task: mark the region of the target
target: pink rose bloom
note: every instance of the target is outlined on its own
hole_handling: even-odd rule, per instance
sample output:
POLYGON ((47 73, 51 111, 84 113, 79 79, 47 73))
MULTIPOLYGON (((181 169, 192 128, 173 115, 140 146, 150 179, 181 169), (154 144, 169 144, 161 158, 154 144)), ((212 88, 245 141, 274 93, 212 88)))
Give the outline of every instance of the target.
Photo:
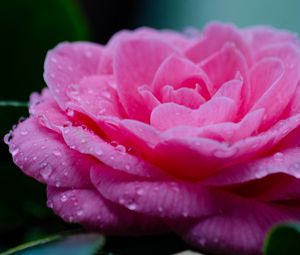
POLYGON ((64 221, 79 223, 88 228, 110 234, 148 234, 173 231, 194 247, 213 254, 260 254, 265 236, 271 226, 279 222, 300 219, 300 47, 297 37, 293 34, 268 27, 255 27, 239 29, 232 25, 215 23, 207 26, 202 33, 195 32, 192 36, 170 31, 161 31, 145 28, 117 33, 105 46, 86 42, 62 43, 47 54, 44 77, 48 87, 40 94, 31 95, 30 116, 13 130, 6 138, 15 163, 28 175, 47 185, 48 204, 64 221))

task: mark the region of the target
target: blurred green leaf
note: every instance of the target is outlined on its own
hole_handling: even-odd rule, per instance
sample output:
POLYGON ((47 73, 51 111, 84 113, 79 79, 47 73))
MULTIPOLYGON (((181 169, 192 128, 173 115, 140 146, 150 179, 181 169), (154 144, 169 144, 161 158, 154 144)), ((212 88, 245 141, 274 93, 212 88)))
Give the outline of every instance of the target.
POLYGON ((56 235, 35 241, 20 245, 7 251, 0 254, 1 255, 51 255, 55 254, 74 255, 92 255, 96 254, 99 250, 104 245, 105 241, 104 237, 99 234, 93 234, 84 234, 62 235, 56 235))
POLYGON ((0 101, 0 107, 28 107, 28 103, 27 102, 11 101, 0 101))
POLYGON ((73 227, 64 223, 60 218, 54 215, 46 205, 46 197, 45 186, 26 176, 15 166, 8 151, 8 147, 1 141, 3 137, 18 121, 21 116, 28 116, 28 111, 25 105, 32 91, 40 91, 45 85, 43 78, 43 64, 47 51, 62 41, 90 40, 90 33, 85 16, 76 0, 44 0, 40 1, 34 0, 1 0, 0 17, 2 60, 0 65, 2 74, 1 78, 0 109, 0 168, 1 172, 0 185, 0 252, 7 248, 26 241, 73 227))
POLYGON ((271 230, 267 237, 264 248, 264 254, 267 255, 272 255, 295 254, 300 254, 300 225, 298 224, 283 224, 285 225, 281 225, 277 226, 271 230))

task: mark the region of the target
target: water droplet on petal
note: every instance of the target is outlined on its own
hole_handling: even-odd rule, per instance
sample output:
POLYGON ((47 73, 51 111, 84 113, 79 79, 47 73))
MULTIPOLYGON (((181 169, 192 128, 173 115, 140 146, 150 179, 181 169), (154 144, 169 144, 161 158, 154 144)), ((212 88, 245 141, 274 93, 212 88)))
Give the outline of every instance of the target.
POLYGON ((11 152, 11 153, 13 157, 17 155, 19 153, 19 149, 17 147, 15 150, 14 148, 11 152))
POLYGON ((120 145, 118 145, 115 147, 117 151, 118 150, 120 152, 125 153, 126 152, 126 148, 122 145, 118 144, 120 145))
POLYGON ((83 215, 84 211, 83 213, 83 210, 78 210, 76 213, 78 217, 79 215, 79 217, 83 215))
POLYGON ((52 209, 53 208, 53 204, 52 200, 47 200, 47 206, 52 209))
POLYGON ((219 148, 221 149, 216 149, 213 153, 214 156, 218 158, 228 158, 232 157, 237 154, 238 150, 237 148, 231 148, 223 149, 219 148))
POLYGON ((26 130, 24 130, 20 132, 22 136, 23 135, 24 136, 28 134, 28 131, 26 130))
POLYGON ((282 161, 284 158, 284 154, 280 152, 278 152, 274 154, 274 159, 278 161, 282 161))
POLYGON ((46 162, 42 162, 40 165, 40 173, 44 180, 47 180, 51 174, 52 173, 52 169, 51 165, 50 165, 46 162))
POLYGON ((74 110, 70 109, 68 109, 67 108, 66 113, 69 117, 73 117, 75 113, 74 110))
POLYGON ((58 157, 62 155, 60 151, 56 150, 54 152, 53 150, 53 155, 57 156, 58 157))
POLYGON ((187 211, 183 211, 183 214, 182 212, 183 217, 186 217, 184 218, 188 217, 188 212, 187 211))
POLYGON ((98 148, 98 149, 95 150, 96 155, 100 156, 103 155, 103 151, 102 150, 98 148))
POLYGON ((132 167, 128 164, 126 164, 125 167, 126 170, 130 170, 131 168, 132 167))
POLYGON ((160 206, 157 208, 159 212, 163 212, 164 211, 162 207, 160 206))
POLYGON ((137 209, 137 207, 136 203, 132 202, 130 202, 127 206, 128 209, 133 211, 137 209))
POLYGON ((61 185, 62 184, 58 181, 56 181, 55 185, 58 189, 61 185))
POLYGON ((144 190, 141 188, 139 188, 136 190, 136 194, 140 196, 144 194, 144 190))
POLYGON ((61 202, 66 202, 68 199, 68 197, 64 194, 62 194, 61 199, 60 198, 61 202))

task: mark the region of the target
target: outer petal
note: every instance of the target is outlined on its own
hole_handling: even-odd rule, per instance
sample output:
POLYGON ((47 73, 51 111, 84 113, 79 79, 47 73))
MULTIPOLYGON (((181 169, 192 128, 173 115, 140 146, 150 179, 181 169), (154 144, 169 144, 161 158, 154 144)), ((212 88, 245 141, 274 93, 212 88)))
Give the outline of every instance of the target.
POLYGON ((98 192, 88 189, 73 189, 71 190, 59 189, 52 187, 48 187, 48 205, 67 222, 75 223, 79 223, 91 230, 103 231, 107 234, 141 234, 146 232, 149 233, 157 233, 166 232, 168 228, 165 224, 158 219, 151 217, 149 217, 135 213, 110 202, 102 197, 98 192))
POLYGON ((98 67, 102 55, 103 49, 100 45, 84 42, 79 43, 62 43, 52 50, 48 52, 45 62, 45 67, 44 78, 54 97, 62 109, 65 109, 65 103, 69 98, 66 94, 66 87, 69 85, 76 84, 83 78, 90 75, 94 75, 98 73, 98 67))
POLYGON ((39 125, 39 123, 32 117, 17 125, 19 126, 12 132, 12 139, 9 144, 10 151, 13 156, 14 161, 22 170, 26 174, 44 183, 59 187, 79 187, 77 188, 87 187, 90 185, 89 172, 92 165, 96 164, 97 162, 90 157, 81 154, 69 148, 64 142, 61 136, 53 131, 39 125))
POLYGON ((180 222, 177 221, 169 222, 170 226, 190 244, 204 251, 220 254, 229 255, 234 254, 257 255, 262 254, 263 241, 269 229, 276 223, 291 221, 300 220, 299 214, 300 208, 298 207, 266 204, 247 199, 243 200, 236 197, 233 197, 227 201, 236 204, 227 210, 221 211, 217 214, 213 216, 199 218, 195 220, 187 219, 180 222))
POLYGON ((237 165, 224 170, 216 175, 204 180, 204 184, 213 185, 230 185, 243 183, 254 180, 261 179, 269 175, 277 173, 282 173, 293 176, 293 177, 300 178, 300 147, 288 149, 276 152, 269 156, 263 158, 250 161, 250 162, 237 165))
POLYGON ((92 156, 96 158, 108 166, 122 171, 131 173, 135 175, 139 175, 153 178, 157 177, 161 178, 166 176, 161 170, 148 163, 139 157, 131 154, 125 147, 126 146, 116 143, 109 143, 103 140, 96 135, 90 132, 79 127, 74 127, 70 126, 63 129, 63 136, 67 144, 72 148, 78 151, 82 154, 87 154, 92 156))
POLYGON ((91 173, 91 178, 94 185, 104 197, 133 211, 144 213, 150 216, 155 216, 168 219, 182 219, 180 218, 207 216, 218 213, 220 209, 226 207, 227 195, 221 191, 213 190, 200 185, 181 181, 171 178, 163 180, 151 180, 144 178, 138 177, 116 170, 99 168, 95 167, 91 173))

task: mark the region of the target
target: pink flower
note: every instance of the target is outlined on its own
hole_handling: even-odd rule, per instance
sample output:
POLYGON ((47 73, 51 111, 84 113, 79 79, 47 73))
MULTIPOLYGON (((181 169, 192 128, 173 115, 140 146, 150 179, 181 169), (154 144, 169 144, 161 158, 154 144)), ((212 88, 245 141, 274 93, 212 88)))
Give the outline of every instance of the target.
POLYGON ((28 175, 47 185, 48 205, 67 222, 77 222, 88 228, 112 234, 144 234, 174 231, 194 247, 216 254, 260 254, 265 235, 269 228, 277 222, 300 219, 300 45, 295 35, 268 27, 258 27, 239 29, 231 25, 214 23, 207 26, 203 33, 190 36, 170 31, 158 31, 146 28, 118 33, 104 46, 85 42, 77 43, 62 43, 48 53, 45 63, 45 80, 48 86, 41 94, 33 94, 31 99, 30 116, 13 131, 7 141, 15 163, 28 175))

